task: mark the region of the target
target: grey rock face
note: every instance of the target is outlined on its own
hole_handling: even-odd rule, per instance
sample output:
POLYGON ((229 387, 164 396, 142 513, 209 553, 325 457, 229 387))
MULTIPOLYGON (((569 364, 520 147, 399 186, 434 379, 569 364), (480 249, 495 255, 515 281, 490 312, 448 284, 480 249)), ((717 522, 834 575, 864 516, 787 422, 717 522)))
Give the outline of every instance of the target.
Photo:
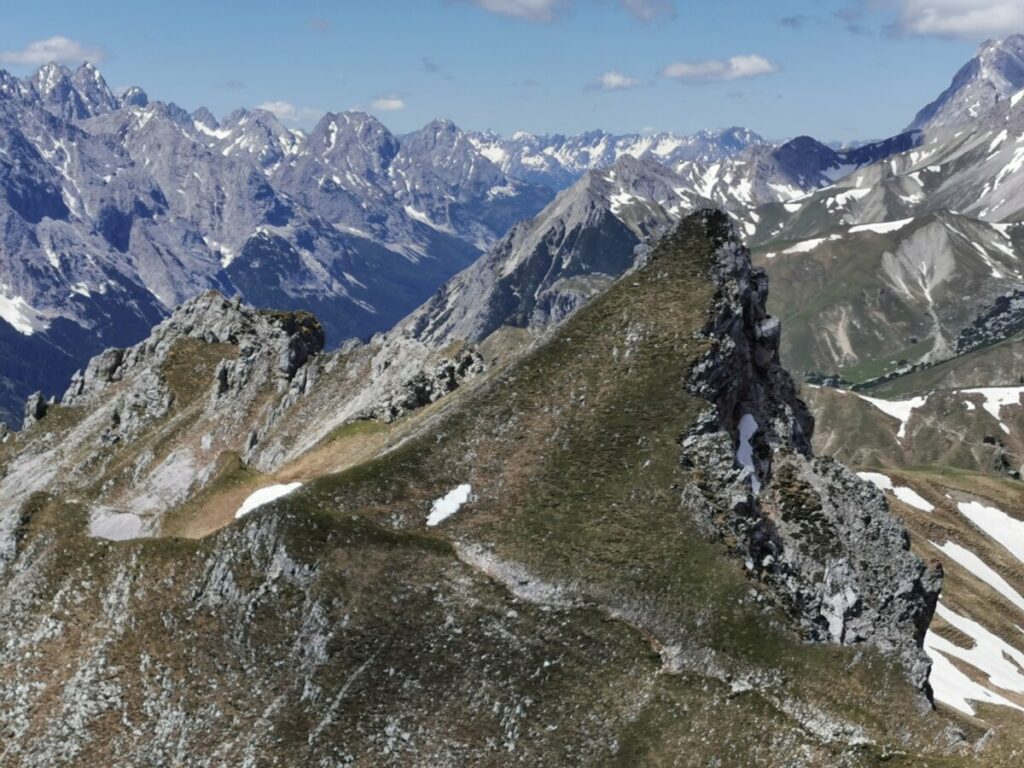
MULTIPOLYGON (((423 153, 415 141, 402 155, 400 173, 392 170, 401 142, 371 116, 354 113, 327 116, 309 136, 286 128, 270 112, 239 110, 220 121, 201 108, 193 116, 174 105, 151 100, 138 88, 117 99, 91 64, 73 71, 54 63, 24 81, 3 73, 0 81, 0 225, 4 233, 0 261, 0 292, 20 310, 0 318, 0 352, 17 362, 0 373, 0 413, 12 421, 29 392, 55 393, 73 371, 105 348, 134 345, 175 306, 208 289, 242 297, 251 304, 313 310, 322 319, 332 344, 386 330, 421 302, 446 279, 468 264, 515 220, 535 214, 551 194, 525 182, 512 182, 493 167, 477 180, 471 151, 441 172, 432 170, 440 155, 423 153), (490 189, 501 190, 499 202, 490 206, 490 189)), ((454 141, 472 150, 453 127, 454 141)))
POLYGON ((28 398, 25 407, 25 412, 23 424, 23 429, 27 429, 45 416, 48 408, 48 404, 44 398, 41 392, 36 392, 28 398))
POLYGON ((23 440, 0 480, 0 566, 13 555, 19 508, 33 493, 46 492, 86 499, 92 521, 101 521, 113 515, 135 515, 139 526, 133 535, 152 535, 159 530, 164 512, 195 493, 213 477, 224 451, 247 460, 258 450, 261 439, 312 383, 311 372, 326 338, 321 324, 309 313, 258 311, 209 291, 182 305, 142 342, 130 348, 105 350, 74 376, 60 404, 75 421, 74 426, 56 443, 47 432, 46 403, 40 395, 29 399, 23 440), (111 475, 101 489, 94 488, 95 479, 107 472, 111 475), (179 439, 165 446, 165 435, 180 429, 179 439))
POLYGON ((780 603, 796 618, 808 638, 850 644, 868 642, 901 657, 913 682, 925 689, 930 665, 921 647, 941 587, 941 570, 928 569, 911 551, 908 534, 889 510, 880 492, 831 459, 812 456, 809 443, 814 423, 778 358, 779 326, 766 314, 767 278, 763 270, 750 268, 749 253, 739 245, 723 213, 703 213, 709 233, 721 243, 711 276, 717 289, 704 334, 713 346, 691 372, 689 387, 710 405, 699 426, 683 440, 682 462, 697 469, 698 479, 683 492, 706 511, 706 525, 733 540, 751 575, 771 585, 780 603))
POLYGON ((687 189, 681 177, 651 159, 637 159, 627 155, 606 171, 593 171, 563 193, 538 216, 517 226, 482 258, 447 283, 403 324, 415 338, 440 347, 454 340, 479 341, 504 325, 540 331, 562 319, 634 264, 642 242, 666 231, 679 217, 708 202, 687 189))
POLYGON ((181 338, 193 338, 208 344, 229 344, 238 347, 242 355, 264 347, 273 347, 275 355, 275 374, 286 382, 291 381, 297 371, 310 357, 323 349, 325 342, 324 330, 316 318, 307 313, 275 312, 259 312, 212 291, 201 295, 179 307, 167 320, 155 327, 145 341, 129 349, 110 349, 91 359, 84 372, 77 372, 61 403, 70 406, 86 403, 110 384, 121 380, 154 361, 162 361, 168 349, 181 338))
POLYGON ((934 101, 922 109, 908 128, 930 131, 940 128, 950 129, 965 125, 982 115, 999 101, 1007 99, 1024 87, 1024 35, 1013 35, 1001 41, 988 40, 980 46, 976 55, 956 73, 949 87, 934 101))
POLYGON ((421 371, 384 396, 379 401, 362 413, 359 417, 389 422, 438 400, 454 391, 466 381, 481 375, 486 369, 483 359, 477 351, 468 348, 452 358, 444 358, 428 369, 421 371))

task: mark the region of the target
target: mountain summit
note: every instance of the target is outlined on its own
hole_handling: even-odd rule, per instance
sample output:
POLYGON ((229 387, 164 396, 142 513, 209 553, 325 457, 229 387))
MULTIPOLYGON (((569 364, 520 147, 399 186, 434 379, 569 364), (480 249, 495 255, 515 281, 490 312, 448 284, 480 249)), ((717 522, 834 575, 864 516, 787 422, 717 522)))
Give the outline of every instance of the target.
MULTIPOLYGON (((258 446, 293 440, 336 413, 355 389, 375 386, 390 373, 367 376, 387 340, 322 354, 322 327, 306 313, 257 312, 209 293, 178 309, 144 344, 96 357, 65 397, 0 448, 0 636, 0 708, 5 722, 0 764, 21 766, 76 765, 625 766, 714 765, 810 766, 878 764, 899 745, 909 764, 933 764, 950 753, 946 716, 929 714, 923 637, 938 596, 940 573, 921 562, 879 491, 836 463, 810 454, 812 421, 778 359, 779 324, 766 315, 767 279, 751 263, 725 213, 703 210, 684 218, 637 266, 533 346, 494 368, 478 359, 478 378, 404 418, 354 421, 269 477, 238 457, 258 446)), ((591 200, 607 187, 591 175, 589 193, 591 200)))
POLYGON ((981 115, 999 101, 1010 97, 1024 88, 1024 35, 1013 35, 1001 41, 986 41, 978 50, 977 54, 957 72, 948 88, 934 101, 919 111, 909 129, 929 129, 959 126, 981 115))

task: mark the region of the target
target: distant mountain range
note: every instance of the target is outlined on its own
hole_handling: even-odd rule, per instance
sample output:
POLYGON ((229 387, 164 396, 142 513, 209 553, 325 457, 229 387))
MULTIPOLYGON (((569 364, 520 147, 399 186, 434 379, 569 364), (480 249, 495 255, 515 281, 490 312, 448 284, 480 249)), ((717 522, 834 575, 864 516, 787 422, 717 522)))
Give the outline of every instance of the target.
MULTIPOLYGON (((51 63, 24 80, 0 71, 0 353, 10 362, 0 373, 0 418, 17 425, 25 396, 38 389, 52 395, 93 353, 138 341, 176 305, 211 287, 255 305, 310 309, 324 322, 330 346, 388 329, 489 248, 525 236, 515 228, 589 173, 608 170, 624 158, 643 158, 652 177, 643 189, 662 189, 654 204, 678 213, 711 204, 727 208, 754 242, 805 236, 808 213, 790 216, 793 202, 871 166, 871 179, 886 170, 876 162, 914 148, 973 110, 978 93, 1012 113, 1009 93, 1024 77, 1019 69, 1021 37, 987 45, 910 131, 886 141, 837 150, 806 136, 776 145, 746 129, 736 127, 693 134, 614 135, 599 131, 573 136, 465 132, 449 121, 435 121, 412 133, 397 137, 370 114, 329 112, 308 132, 291 130, 266 110, 238 110, 219 120, 204 107, 190 113, 173 104, 151 101, 138 86, 115 96, 95 67, 86 63, 74 71, 51 63), (757 207, 773 203, 786 206, 759 213, 757 207)), ((978 182, 959 181, 927 196, 928 204, 1001 217, 1017 180, 986 167, 974 175, 978 182), (998 177, 998 192, 983 179, 998 177)), ((916 172, 901 160, 877 186, 907 185, 916 172)), ((622 192, 605 197, 618 208, 630 208, 645 195, 622 192)), ((972 157, 968 162, 999 163, 999 157, 972 157)))

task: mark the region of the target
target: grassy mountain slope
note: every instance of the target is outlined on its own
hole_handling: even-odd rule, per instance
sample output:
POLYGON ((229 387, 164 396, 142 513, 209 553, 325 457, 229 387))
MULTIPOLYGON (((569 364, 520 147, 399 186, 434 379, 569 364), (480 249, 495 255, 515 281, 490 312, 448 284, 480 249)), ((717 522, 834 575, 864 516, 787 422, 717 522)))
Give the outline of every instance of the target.
MULTIPOLYGON (((0 587, 0 626, 11 641, 0 653, 0 719, 8 725, 0 760, 15 765, 123 763, 133 764, 572 765, 969 765, 982 727, 934 713, 894 661, 868 644, 851 647, 805 643, 767 584, 750 579, 730 540, 717 537, 680 490, 706 468, 683 466, 678 443, 708 407, 685 386, 691 366, 709 349, 703 333, 713 292, 708 275, 717 244, 696 219, 660 245, 648 264, 620 280, 519 361, 384 430, 401 430, 399 445, 341 472, 309 481, 304 488, 198 541, 163 537, 112 544, 86 536, 88 512, 73 500, 37 494, 22 506, 16 556, 0 587), (473 487, 469 503, 437 527, 424 525, 433 502, 463 482, 473 487)), ((984 744, 987 764, 1014 764, 1014 732, 1004 727, 984 744)), ((369 436, 345 433, 319 447, 324 452, 369 436)), ((772 498, 788 499, 773 479, 772 498)))

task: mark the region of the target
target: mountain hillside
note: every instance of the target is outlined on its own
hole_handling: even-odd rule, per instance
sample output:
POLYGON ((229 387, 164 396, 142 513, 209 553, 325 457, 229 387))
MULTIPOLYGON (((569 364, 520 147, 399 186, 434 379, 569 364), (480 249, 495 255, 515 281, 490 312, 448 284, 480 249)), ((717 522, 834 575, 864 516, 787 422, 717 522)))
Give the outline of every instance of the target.
MULTIPOLYGON (((766 267, 776 283, 772 304, 791 330, 782 355, 791 368, 813 378, 832 376, 856 386, 922 365, 931 365, 1003 339, 1017 330, 1019 312, 1012 298, 1024 289, 1024 266, 1020 260, 1024 231, 1020 227, 995 225, 948 211, 874 223, 815 227, 813 237, 774 240, 756 250, 755 260, 766 267)), ((852 200, 848 193, 837 190, 825 203, 837 210, 839 200, 852 200)))
MULTIPOLYGON (((120 430, 110 465, 78 474, 66 471, 16 505, 3 493, 7 548, 0 584, 0 622, 16 641, 0 654, 0 703, 9 727, 2 758, 18 766, 71 761, 185 764, 286 762, 438 765, 572 762, 593 765, 671 764, 676 756, 782 766, 917 764, 965 759, 979 749, 991 765, 1010 764, 1015 732, 997 722, 991 736, 929 710, 923 643, 940 577, 917 558, 877 489, 808 450, 811 422, 778 360, 779 325, 764 313, 766 283, 719 213, 701 212, 687 218, 634 270, 587 304, 541 342, 430 405, 392 421, 354 422, 271 476, 238 467, 159 515, 161 528, 96 527, 106 482, 132 465, 156 467, 174 488, 187 464, 146 457, 146 446, 162 431, 161 450, 202 449, 203 413, 248 407, 231 393, 283 348, 316 350, 316 327, 309 319, 206 312, 199 303, 122 361, 97 359, 60 405, 0 445, 6 487, 48 451, 97 439, 106 405, 144 385, 170 388, 170 411, 130 397, 139 417, 120 430), (168 538, 158 533, 184 527, 202 538, 168 538)), ((352 349, 290 360, 270 401, 278 413, 317 407, 317 390, 345 372, 352 349)), ((229 432, 245 434, 245 416, 229 432)))

